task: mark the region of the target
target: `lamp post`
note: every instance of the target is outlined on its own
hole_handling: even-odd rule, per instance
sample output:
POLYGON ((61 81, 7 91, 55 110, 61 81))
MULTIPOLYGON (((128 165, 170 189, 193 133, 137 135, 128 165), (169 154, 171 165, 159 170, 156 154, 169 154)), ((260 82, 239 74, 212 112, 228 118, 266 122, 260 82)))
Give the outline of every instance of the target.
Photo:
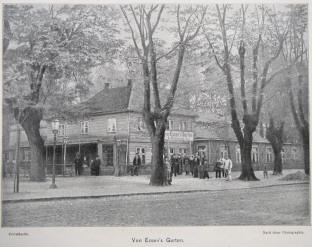
POLYGON ((53 157, 52 174, 52 184, 50 186, 51 190, 52 189, 58 188, 57 187, 55 183, 55 156, 56 140, 56 136, 58 132, 59 126, 59 120, 56 119, 52 121, 52 133, 54 134, 54 138, 53 153, 53 157))
POLYGON ((63 175, 64 176, 65 176, 66 164, 66 144, 68 143, 69 137, 65 136, 63 139, 64 145, 64 158, 63 156, 64 160, 63 175))

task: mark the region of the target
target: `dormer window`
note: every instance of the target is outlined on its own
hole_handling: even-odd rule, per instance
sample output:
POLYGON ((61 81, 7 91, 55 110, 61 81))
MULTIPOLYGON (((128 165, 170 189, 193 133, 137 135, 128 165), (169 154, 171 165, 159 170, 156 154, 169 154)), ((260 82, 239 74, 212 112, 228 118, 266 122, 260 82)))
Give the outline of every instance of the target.
POLYGON ((117 131, 116 120, 115 118, 111 118, 109 119, 108 120, 108 126, 107 131, 110 132, 115 132, 117 131))

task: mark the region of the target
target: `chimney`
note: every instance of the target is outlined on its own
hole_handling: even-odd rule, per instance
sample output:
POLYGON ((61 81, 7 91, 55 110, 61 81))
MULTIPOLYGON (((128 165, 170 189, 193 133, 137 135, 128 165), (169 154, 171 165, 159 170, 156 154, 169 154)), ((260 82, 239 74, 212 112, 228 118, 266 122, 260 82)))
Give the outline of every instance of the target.
POLYGON ((110 83, 104 83, 104 89, 106 89, 110 88, 110 83))
POLYGON ((128 85, 127 83, 128 87, 132 88, 132 79, 128 79, 128 85))

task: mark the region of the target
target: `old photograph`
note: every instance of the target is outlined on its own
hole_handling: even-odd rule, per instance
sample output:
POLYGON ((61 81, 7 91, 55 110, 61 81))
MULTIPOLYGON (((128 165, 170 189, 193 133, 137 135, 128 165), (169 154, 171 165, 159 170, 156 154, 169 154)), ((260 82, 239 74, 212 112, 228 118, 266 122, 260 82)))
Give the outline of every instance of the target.
POLYGON ((186 226, 311 226, 309 150, 308 4, 226 4, 177 4, 154 3, 146 4, 4 4, 2 30, 2 175, 1 180, 2 228, 33 227, 107 227, 186 226))

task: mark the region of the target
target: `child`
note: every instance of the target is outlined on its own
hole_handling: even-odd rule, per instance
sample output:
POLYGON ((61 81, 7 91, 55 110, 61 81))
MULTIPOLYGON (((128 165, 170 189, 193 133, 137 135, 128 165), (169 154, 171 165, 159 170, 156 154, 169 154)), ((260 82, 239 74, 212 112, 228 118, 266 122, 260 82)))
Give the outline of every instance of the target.
POLYGON ((264 169, 263 172, 264 178, 268 178, 268 173, 266 165, 264 165, 264 169))

